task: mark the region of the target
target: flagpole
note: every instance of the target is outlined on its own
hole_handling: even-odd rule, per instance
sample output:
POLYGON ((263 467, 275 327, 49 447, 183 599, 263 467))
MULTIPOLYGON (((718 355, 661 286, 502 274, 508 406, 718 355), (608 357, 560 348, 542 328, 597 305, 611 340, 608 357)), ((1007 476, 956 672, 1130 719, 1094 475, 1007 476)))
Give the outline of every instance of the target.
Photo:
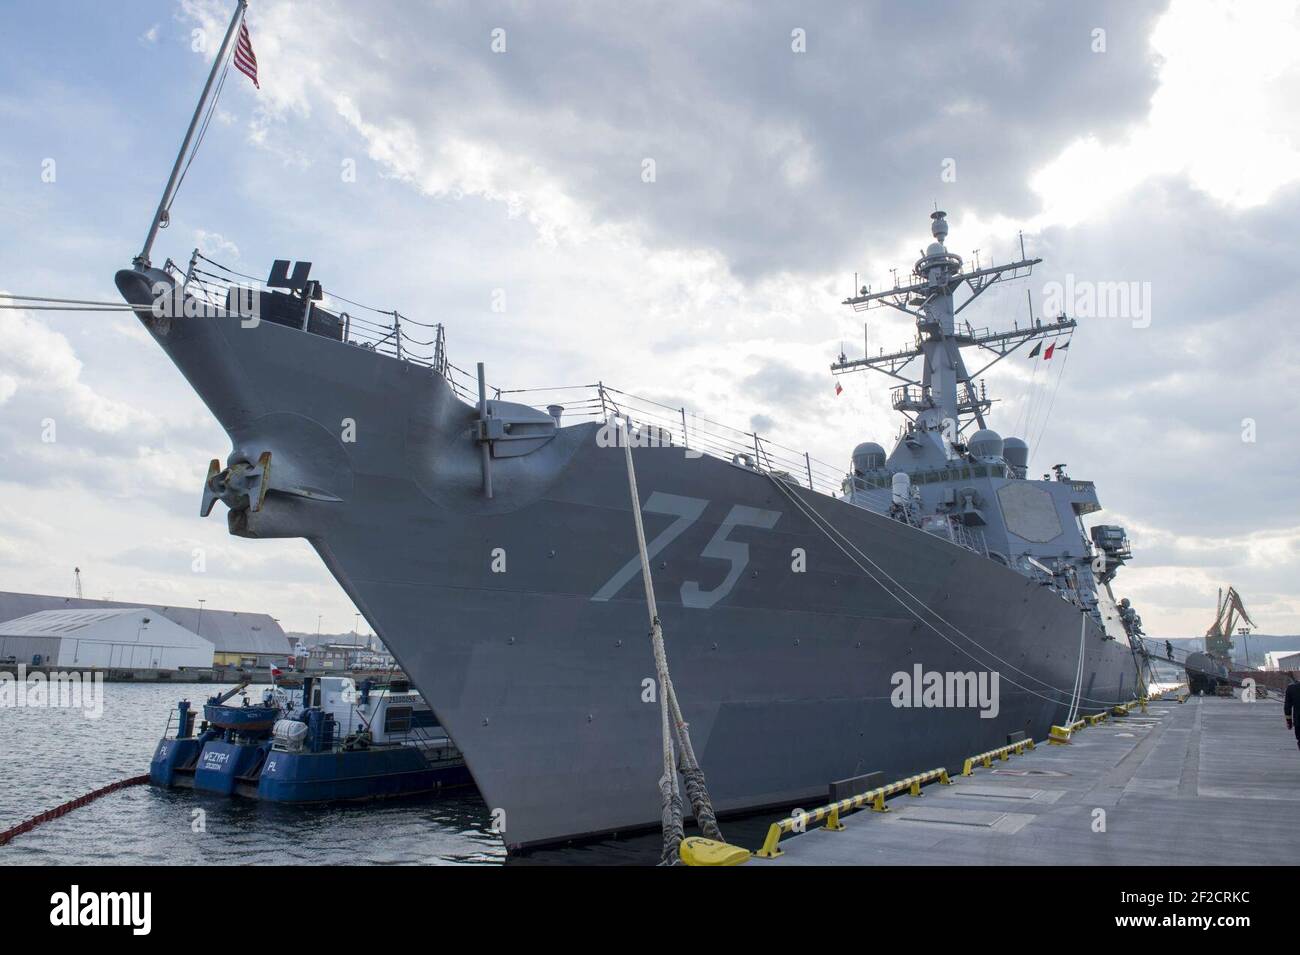
POLYGON ((214 60, 213 65, 176 159, 141 252, 133 261, 137 267, 148 267, 150 263, 150 252, 167 211, 168 205, 181 172, 183 161, 189 149, 206 103, 219 71, 226 58, 230 46, 246 10, 248 0, 239 0, 219 52, 214 60))

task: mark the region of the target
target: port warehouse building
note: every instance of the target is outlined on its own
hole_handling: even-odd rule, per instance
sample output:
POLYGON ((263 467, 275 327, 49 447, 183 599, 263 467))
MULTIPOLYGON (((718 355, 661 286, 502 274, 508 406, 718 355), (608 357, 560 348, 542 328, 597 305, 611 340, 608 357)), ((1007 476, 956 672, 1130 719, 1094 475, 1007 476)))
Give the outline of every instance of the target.
MULTIPOLYGON (((130 610, 147 611, 172 623, 211 645, 211 652, 204 667, 225 666, 249 668, 283 665, 292 651, 290 642, 278 623, 269 614, 120 602, 0 591, 0 634, 14 620, 44 611, 67 610, 130 610)), ((31 655, 23 657, 13 651, 0 648, 0 661, 13 655, 19 663, 31 663, 31 655)))
POLYGON ((1288 650, 1286 651, 1271 651, 1265 654, 1266 659, 1265 669, 1272 670, 1295 671, 1300 670, 1300 652, 1288 650))
POLYGON ((75 668, 184 670, 212 668, 213 644, 150 609, 126 607, 113 609, 69 609, 41 611, 0 624, 0 659, 6 662, 75 668))

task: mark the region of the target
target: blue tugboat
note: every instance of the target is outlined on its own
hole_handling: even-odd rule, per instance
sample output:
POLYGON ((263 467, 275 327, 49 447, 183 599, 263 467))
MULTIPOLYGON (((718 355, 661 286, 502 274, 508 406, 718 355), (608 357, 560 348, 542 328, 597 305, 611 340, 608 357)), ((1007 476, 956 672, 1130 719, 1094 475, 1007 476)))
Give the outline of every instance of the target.
POLYGON ((195 714, 188 699, 180 701, 150 764, 150 780, 153 784, 288 803, 315 803, 368 800, 439 792, 443 789, 474 785, 461 755, 418 693, 399 683, 378 687, 365 680, 359 687, 350 677, 304 677, 300 690, 267 689, 259 705, 246 699, 247 682, 205 701, 202 722, 195 732, 195 714), (242 705, 230 702, 244 694, 242 705))

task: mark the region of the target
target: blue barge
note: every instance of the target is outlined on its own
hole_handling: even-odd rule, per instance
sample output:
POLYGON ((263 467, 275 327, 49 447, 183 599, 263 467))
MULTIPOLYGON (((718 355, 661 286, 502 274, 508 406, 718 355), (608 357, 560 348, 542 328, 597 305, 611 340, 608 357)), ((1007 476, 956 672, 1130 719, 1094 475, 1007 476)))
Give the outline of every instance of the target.
POLYGON ((474 785, 462 756, 418 693, 399 683, 376 688, 367 679, 359 686, 349 677, 304 677, 300 690, 267 689, 260 704, 229 702, 246 691, 247 683, 211 698, 203 705, 203 721, 195 731, 196 714, 188 700, 180 701, 154 754, 149 771, 151 784, 287 803, 302 804, 367 800, 435 793, 448 788, 474 785))

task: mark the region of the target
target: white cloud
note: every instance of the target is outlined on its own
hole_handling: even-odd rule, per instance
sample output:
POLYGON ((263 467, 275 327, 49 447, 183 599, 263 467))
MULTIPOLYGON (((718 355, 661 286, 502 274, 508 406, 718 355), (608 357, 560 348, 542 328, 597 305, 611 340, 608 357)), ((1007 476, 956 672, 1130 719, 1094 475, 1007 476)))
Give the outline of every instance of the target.
POLYGON ((239 259, 240 253, 237 245, 219 233, 199 228, 195 230, 195 242, 198 249, 203 255, 216 258, 224 264, 234 262, 239 259))
POLYGON ((0 310, 0 340, 8 343, 0 352, 0 393, 11 399, 21 388, 31 392, 44 402, 45 416, 105 434, 120 434, 129 430, 138 434, 156 433, 160 428, 158 417, 130 403, 109 398, 97 392, 81 380, 82 364, 65 336, 52 330, 22 310, 0 310))
POLYGON ((1257 529, 1230 535, 1197 534, 1191 529, 1162 527, 1130 514, 1113 514, 1102 523, 1119 522, 1126 526, 1136 557, 1117 577, 1117 593, 1131 597, 1143 616, 1145 629, 1154 637, 1200 636, 1212 624, 1217 590, 1233 584, 1240 590, 1260 632, 1271 634, 1295 633, 1295 621, 1300 618, 1300 597, 1293 587, 1300 564, 1300 526, 1257 529))
MULTIPOLYGON (((1156 25, 1149 46, 1158 63, 1159 86, 1152 97, 1148 117, 1116 142, 1105 142, 1084 134, 1030 180, 1044 207, 1031 226, 1036 230, 1052 225, 1074 225, 1098 214, 1152 178, 1177 175, 1220 202, 1237 209, 1260 205, 1300 177, 1300 105, 1294 93, 1300 86, 1300 23, 1297 0, 1242 0, 1214 4, 1191 0, 1175 0, 1156 25)), ((1107 54, 1097 54, 1101 69, 1107 54)))
POLYGON ((346 95, 337 95, 333 101, 338 114, 366 140, 368 156, 386 168, 390 174, 408 182, 430 197, 477 197, 504 204, 509 216, 525 216, 537 229, 543 244, 554 245, 562 237, 579 243, 592 240, 612 230, 593 227, 591 213, 565 191, 565 186, 524 154, 493 143, 452 136, 437 137, 431 155, 424 140, 407 121, 393 120, 386 124, 368 122, 354 102, 346 95))

